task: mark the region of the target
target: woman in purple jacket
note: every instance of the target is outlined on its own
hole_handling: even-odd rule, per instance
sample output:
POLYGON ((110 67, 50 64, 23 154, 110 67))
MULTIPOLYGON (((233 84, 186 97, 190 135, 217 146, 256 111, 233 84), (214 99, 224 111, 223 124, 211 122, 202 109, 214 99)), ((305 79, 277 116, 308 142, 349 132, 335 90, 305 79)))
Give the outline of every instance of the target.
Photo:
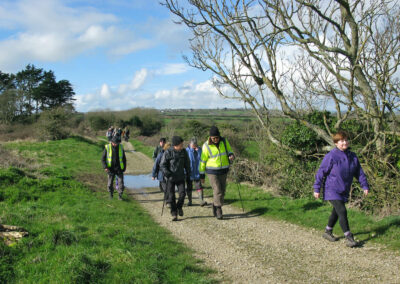
POLYGON ((328 200, 332 204, 333 208, 326 227, 323 237, 331 242, 339 240, 331 233, 338 219, 347 241, 346 246, 353 247, 357 245, 350 230, 348 222, 347 212, 345 204, 348 200, 351 186, 354 177, 357 178, 366 196, 369 192, 369 188, 366 176, 355 153, 351 152, 349 148, 348 134, 342 130, 333 135, 333 141, 337 147, 326 154, 315 177, 314 190, 314 197, 318 199, 320 196, 320 191, 325 179, 324 200, 328 200))

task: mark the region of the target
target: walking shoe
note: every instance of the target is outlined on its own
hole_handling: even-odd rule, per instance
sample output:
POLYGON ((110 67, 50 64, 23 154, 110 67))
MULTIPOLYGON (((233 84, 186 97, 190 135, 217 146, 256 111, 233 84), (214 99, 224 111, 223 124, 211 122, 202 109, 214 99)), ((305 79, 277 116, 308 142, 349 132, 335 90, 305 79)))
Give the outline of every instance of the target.
POLYGON ((173 221, 177 221, 178 220, 176 212, 171 212, 172 220, 173 221))
POLYGON ((346 246, 350 247, 354 247, 357 246, 357 242, 355 241, 352 233, 351 233, 347 235, 346 238, 346 246))
POLYGON ((222 208, 220 207, 216 207, 216 217, 218 220, 222 220, 223 219, 222 208))
POLYGON ((192 201, 189 201, 187 204, 187 206, 192 206, 192 201))
POLYGON ((122 197, 122 195, 120 193, 118 196, 118 200, 123 200, 122 197))
POLYGON ((213 212, 213 216, 216 217, 217 216, 216 209, 216 205, 215 207, 213 203, 212 208, 213 212))
POLYGON ((178 214, 179 216, 183 216, 184 215, 183 210, 182 208, 178 208, 178 214))
POLYGON ((333 235, 332 230, 325 230, 324 234, 322 235, 323 237, 324 238, 329 241, 332 242, 334 242, 338 240, 338 238, 337 238, 333 235))

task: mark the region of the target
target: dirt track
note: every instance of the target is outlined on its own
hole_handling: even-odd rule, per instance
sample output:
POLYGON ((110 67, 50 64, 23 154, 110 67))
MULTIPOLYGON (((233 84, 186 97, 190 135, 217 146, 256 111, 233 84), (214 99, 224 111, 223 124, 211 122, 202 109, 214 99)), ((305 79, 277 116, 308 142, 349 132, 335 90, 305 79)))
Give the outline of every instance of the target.
MULTIPOLYGON (((209 266, 217 271, 215 277, 225 283, 400 283, 400 254, 388 251, 380 247, 367 243, 364 247, 352 249, 345 247, 343 240, 333 243, 329 243, 320 237, 322 232, 303 228, 288 223, 276 221, 242 212, 235 208, 228 206, 223 207, 225 220, 219 221, 212 216, 211 207, 198 207, 198 201, 194 199, 195 206, 189 207, 184 206, 184 215, 179 222, 172 222, 167 207, 161 217, 162 200, 163 196, 156 187, 138 190, 130 190, 129 194, 139 201, 142 205, 160 225, 166 228, 176 237, 195 251, 195 255, 209 266)), ((128 160, 128 168, 131 174, 148 173, 151 169, 153 161, 145 155, 129 155, 139 153, 129 153, 128 160)), ((207 201, 211 203, 211 197, 207 197, 207 201)))

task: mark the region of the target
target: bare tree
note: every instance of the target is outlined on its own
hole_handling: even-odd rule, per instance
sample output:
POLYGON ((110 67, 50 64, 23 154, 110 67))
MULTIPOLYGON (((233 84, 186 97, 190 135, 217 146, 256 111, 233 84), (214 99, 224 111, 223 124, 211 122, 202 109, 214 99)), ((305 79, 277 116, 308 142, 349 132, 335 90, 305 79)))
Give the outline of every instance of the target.
POLYGON ((373 139, 365 146, 364 151, 375 149, 382 158, 385 153, 386 135, 398 135, 399 120, 395 113, 399 111, 399 74, 398 69, 400 56, 399 47, 400 33, 398 1, 356 1, 334 0, 327 1, 309 0, 191 0, 185 1, 165 0, 164 5, 179 18, 178 22, 186 25, 193 31, 193 37, 190 41, 192 51, 192 55, 186 59, 190 65, 203 70, 210 70, 215 74, 214 83, 221 96, 241 100, 252 108, 271 141, 280 144, 271 131, 269 117, 270 110, 279 106, 285 115, 301 123, 312 130, 329 145, 333 146, 328 125, 323 128, 308 121, 303 115, 304 111, 323 110, 333 106, 336 110, 337 119, 336 128, 349 118, 349 114, 353 112, 373 130, 373 139))

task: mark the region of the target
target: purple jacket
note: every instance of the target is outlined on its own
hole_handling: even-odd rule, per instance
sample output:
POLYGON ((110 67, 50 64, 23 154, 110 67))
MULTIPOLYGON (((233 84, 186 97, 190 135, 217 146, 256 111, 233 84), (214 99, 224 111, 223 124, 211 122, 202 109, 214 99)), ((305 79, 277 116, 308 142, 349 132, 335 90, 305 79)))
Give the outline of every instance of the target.
POLYGON ((324 200, 342 200, 346 202, 348 199, 351 185, 354 177, 356 177, 364 191, 369 189, 366 176, 355 153, 351 152, 350 150, 342 151, 336 148, 326 154, 315 177, 314 192, 318 193, 323 185, 324 176, 326 177, 325 186, 324 200))

